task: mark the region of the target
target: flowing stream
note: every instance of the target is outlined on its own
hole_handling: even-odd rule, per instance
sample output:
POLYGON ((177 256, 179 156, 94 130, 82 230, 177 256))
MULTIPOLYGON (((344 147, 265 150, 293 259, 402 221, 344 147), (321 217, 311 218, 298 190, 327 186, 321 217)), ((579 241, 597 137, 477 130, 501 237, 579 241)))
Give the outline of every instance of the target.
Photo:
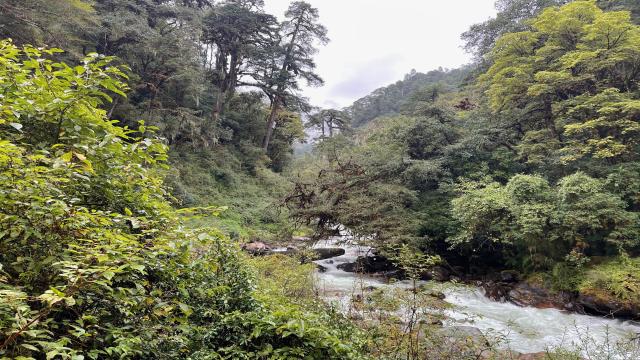
MULTIPOLYGON (((433 287, 445 295, 445 301, 453 306, 443 311, 446 319, 443 326, 469 326, 477 328, 485 334, 504 339, 499 346, 523 353, 539 352, 559 346, 573 350, 598 349, 618 343, 626 343, 640 333, 640 323, 571 313, 555 309, 540 309, 532 307, 522 307, 509 303, 496 302, 485 297, 481 289, 471 286, 420 281, 419 286, 433 287)), ((358 256, 366 256, 371 248, 342 242, 340 237, 323 240, 316 244, 316 248, 337 247, 345 249, 345 255, 315 262, 326 270, 317 273, 317 286, 324 298, 347 310, 353 297, 367 287, 384 288, 402 287, 410 289, 413 285, 406 281, 401 281, 390 284, 383 278, 350 273, 338 269, 338 264, 355 262, 358 256)))

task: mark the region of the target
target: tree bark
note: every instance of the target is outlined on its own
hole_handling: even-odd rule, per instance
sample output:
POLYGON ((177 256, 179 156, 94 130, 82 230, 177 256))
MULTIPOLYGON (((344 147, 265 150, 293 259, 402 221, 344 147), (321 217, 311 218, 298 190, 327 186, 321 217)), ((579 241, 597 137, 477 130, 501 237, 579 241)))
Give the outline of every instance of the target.
POLYGON ((271 111, 268 118, 266 132, 263 141, 262 147, 264 152, 267 152, 271 137, 272 137, 276 118, 277 113, 279 110, 279 106, 280 106, 278 97, 276 98, 273 103, 271 111))

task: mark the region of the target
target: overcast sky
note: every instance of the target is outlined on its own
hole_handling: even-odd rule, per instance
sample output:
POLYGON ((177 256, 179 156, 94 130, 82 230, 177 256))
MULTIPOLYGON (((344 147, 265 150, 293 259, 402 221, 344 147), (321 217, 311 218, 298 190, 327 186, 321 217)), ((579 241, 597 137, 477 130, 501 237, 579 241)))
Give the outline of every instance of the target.
MULTIPOLYGON (((343 107, 376 89, 399 80, 412 69, 423 72, 438 68, 455 68, 470 61, 470 57, 461 47, 460 35, 471 25, 485 20, 495 15, 494 0, 306 0, 319 10, 321 22, 328 28, 329 44, 321 48, 316 57, 318 74, 326 81, 322 88, 305 88, 304 95, 310 98, 313 104, 322 107, 343 107)), ((291 0, 265 0, 265 11, 281 18, 291 0)))

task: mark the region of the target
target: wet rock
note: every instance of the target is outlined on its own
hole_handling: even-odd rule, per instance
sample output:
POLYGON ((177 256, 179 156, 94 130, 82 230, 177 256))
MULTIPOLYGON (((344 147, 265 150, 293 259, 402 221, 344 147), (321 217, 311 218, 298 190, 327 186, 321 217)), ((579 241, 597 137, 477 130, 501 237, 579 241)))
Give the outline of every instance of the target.
POLYGON ((375 286, 370 286, 372 285, 364 287, 364 291, 366 291, 371 292, 377 290, 375 289, 379 289, 375 286))
POLYGON ((363 257, 359 257, 356 262, 362 272, 367 273, 377 273, 394 270, 397 270, 396 266, 389 260, 385 256, 376 255, 375 256, 363 257))
POLYGON ((382 256, 371 256, 367 257, 360 257, 353 263, 346 263, 340 264, 336 267, 346 272, 351 272, 366 273, 371 274, 376 273, 383 274, 398 270, 392 262, 386 258, 382 256))
POLYGON ((252 241, 254 242, 245 243, 241 245, 241 248, 252 255, 266 255, 270 253, 271 253, 271 247, 264 243, 259 241, 252 241))
POLYGON ((445 294, 439 291, 431 291, 429 294, 429 296, 433 297, 440 300, 444 300, 446 296, 445 295, 445 294))
POLYGON ((317 260, 322 260, 331 258, 343 255, 345 254, 345 249, 339 248, 315 248, 313 250, 317 256, 317 260))
POLYGON ((450 280, 451 276, 451 271, 446 268, 442 266, 435 266, 427 271, 421 274, 420 279, 428 281, 429 280, 434 280, 440 282, 445 282, 450 280))
POLYGON ((500 281, 502 282, 511 283, 515 283, 519 281, 519 274, 517 271, 511 270, 505 270, 500 272, 500 281))
POLYGON ((324 263, 328 264, 332 264, 335 262, 332 260, 325 260, 324 263))
POLYGON ((573 297, 570 293, 564 292, 553 292, 548 289, 536 285, 522 282, 515 285, 508 293, 508 300, 513 303, 520 306, 530 306, 540 308, 554 308, 582 312, 573 304, 573 297))
POLYGON ((425 325, 436 325, 441 326, 443 325, 443 321, 441 319, 433 317, 429 316, 431 317, 425 318, 423 318, 419 320, 419 323, 425 325))
POLYGON ((493 281, 488 281, 481 284, 481 286, 485 293, 485 296, 495 301, 504 302, 510 299, 510 292, 512 288, 510 285, 505 285, 505 284, 493 281))
POLYGON ((399 269, 398 270, 384 271, 380 273, 381 276, 391 279, 391 278, 401 280, 405 278, 405 275, 403 270, 399 269))
POLYGON ((319 264, 316 264, 317 268, 320 273, 323 273, 327 271, 328 269, 328 268, 323 266, 319 264))
POLYGON ((356 272, 356 263, 342 263, 337 265, 337 269, 347 272, 356 272))
POLYGON ((538 287, 532 286, 526 283, 521 283, 507 293, 510 301, 520 306, 536 306, 543 303, 547 302, 549 298, 549 293, 544 289, 538 287))
POLYGON ((635 319, 640 318, 640 307, 632 305, 628 303, 622 302, 616 299, 608 298, 603 298, 587 294, 579 294, 576 300, 577 306, 586 312, 592 314, 604 316, 610 316, 618 318, 628 318, 635 319))

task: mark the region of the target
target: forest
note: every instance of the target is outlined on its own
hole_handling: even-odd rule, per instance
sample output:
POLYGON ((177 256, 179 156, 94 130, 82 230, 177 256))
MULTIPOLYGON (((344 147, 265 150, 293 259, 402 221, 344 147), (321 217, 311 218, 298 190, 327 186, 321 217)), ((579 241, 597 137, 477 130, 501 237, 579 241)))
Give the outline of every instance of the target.
POLYGON ((304 94, 304 89, 324 84, 315 59, 330 39, 319 9, 304 1, 292 1, 284 15, 267 13, 264 0, 0 0, 0 359, 640 359, 640 2, 633 0, 497 0, 495 17, 471 26, 460 37, 473 61, 461 67, 409 72, 404 77, 341 108, 318 108, 304 94), (528 311, 522 325, 496 318, 528 311), (465 318, 476 310, 494 322, 465 318), (539 322, 538 334, 525 326, 539 322))

